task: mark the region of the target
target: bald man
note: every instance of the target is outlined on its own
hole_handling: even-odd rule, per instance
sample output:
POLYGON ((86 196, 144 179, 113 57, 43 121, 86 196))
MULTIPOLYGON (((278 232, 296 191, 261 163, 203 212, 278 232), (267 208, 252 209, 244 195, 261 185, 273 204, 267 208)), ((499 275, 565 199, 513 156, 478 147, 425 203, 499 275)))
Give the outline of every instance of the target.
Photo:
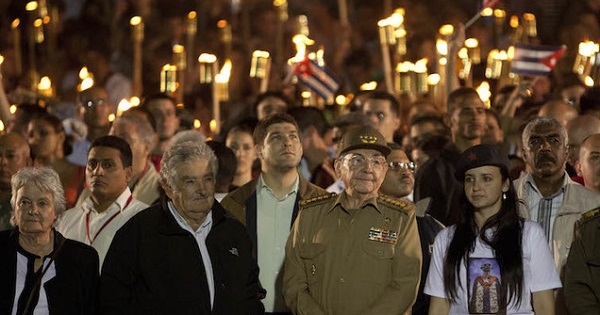
POLYGON ((553 100, 549 101, 541 107, 537 117, 551 117, 557 120, 562 123, 565 128, 568 124, 568 122, 573 120, 578 117, 578 113, 575 107, 566 103, 565 101, 561 100, 553 100))
POLYGON ((600 119, 591 115, 582 115, 572 120, 567 126, 569 142, 568 141, 569 149, 568 164, 575 167, 579 158, 580 147, 584 139, 585 139, 591 135, 600 133, 600 119))
POLYGON ((10 229, 13 226, 10 224, 11 208, 10 204, 11 192, 11 178, 17 171, 26 166, 30 166, 32 161, 30 155, 30 148, 27 142, 23 137, 16 133, 10 133, 0 136, 0 230, 10 229))
POLYGON ((577 165, 577 169, 578 175, 584 178, 585 186, 586 187, 600 194, 600 132, 599 134, 595 134, 588 137, 582 142, 579 154, 579 161, 577 165))

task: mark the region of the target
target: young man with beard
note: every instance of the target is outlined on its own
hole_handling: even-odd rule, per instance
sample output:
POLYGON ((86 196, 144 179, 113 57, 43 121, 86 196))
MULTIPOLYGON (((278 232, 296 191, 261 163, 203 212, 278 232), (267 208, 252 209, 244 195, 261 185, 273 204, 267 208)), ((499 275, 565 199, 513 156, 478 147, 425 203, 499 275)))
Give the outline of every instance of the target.
POLYGON ((449 126, 454 145, 446 148, 436 157, 432 157, 420 167, 416 174, 414 198, 415 202, 419 202, 428 198, 428 213, 445 225, 451 225, 458 222, 460 215, 460 197, 463 189, 461 183, 455 179, 454 174, 457 161, 461 153, 472 146, 480 144, 485 131, 486 119, 485 106, 474 89, 465 87, 453 91, 448 97, 448 110, 444 117, 444 122, 449 126))
MULTIPOLYGON (((568 154, 568 137, 566 129, 560 122, 553 118, 547 117, 539 117, 534 119, 526 125, 522 136, 524 156, 530 171, 513 182, 518 195, 526 207, 521 211, 523 216, 539 223, 544 230, 559 274, 564 274, 562 273, 573 239, 574 224, 580 219, 581 214, 600 206, 600 195, 572 181, 565 170, 568 154)), ((557 311, 564 308, 562 301, 563 294, 559 291, 557 303, 557 311)))
POLYGON ((298 172, 298 168, 303 152, 298 126, 292 116, 284 113, 277 113, 260 120, 254 132, 254 141, 256 145, 256 151, 261 163, 261 172, 258 177, 229 194, 220 203, 239 220, 244 223, 255 245, 257 261, 260 268, 260 283, 266 291, 266 296, 263 301, 267 314, 274 313, 285 313, 289 311, 284 302, 281 289, 283 272, 282 268, 285 256, 285 245, 292 225, 298 214, 298 201, 326 194, 326 191, 306 181, 298 172))

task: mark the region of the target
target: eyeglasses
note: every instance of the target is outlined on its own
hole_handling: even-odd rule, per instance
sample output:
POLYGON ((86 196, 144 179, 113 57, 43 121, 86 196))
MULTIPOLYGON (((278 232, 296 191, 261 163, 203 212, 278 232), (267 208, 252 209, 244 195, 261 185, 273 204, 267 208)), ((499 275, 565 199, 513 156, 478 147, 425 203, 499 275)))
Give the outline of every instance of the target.
POLYGON ((389 162, 388 165, 389 169, 393 170, 394 171, 407 170, 414 173, 416 168, 416 165, 412 162, 404 163, 406 162, 389 162))
POLYGON ((87 108, 90 109, 97 106, 102 106, 106 104, 106 101, 103 99, 92 100, 90 99, 85 99, 87 100, 82 100, 82 104, 87 108))
POLYGON ((360 154, 348 154, 343 157, 343 159, 346 159, 351 167, 360 167, 366 165, 367 161, 370 163, 373 168, 378 169, 382 169, 386 163, 385 157, 381 156, 371 156, 367 157, 360 154))

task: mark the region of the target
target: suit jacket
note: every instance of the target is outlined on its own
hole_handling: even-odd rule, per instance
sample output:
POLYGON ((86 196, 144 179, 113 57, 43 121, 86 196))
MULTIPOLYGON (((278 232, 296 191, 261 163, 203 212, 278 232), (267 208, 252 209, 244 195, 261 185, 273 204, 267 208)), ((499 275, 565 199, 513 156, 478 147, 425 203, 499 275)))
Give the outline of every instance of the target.
MULTIPOLYGON (((230 212, 233 216, 245 225, 252 240, 253 244, 257 244, 257 207, 256 186, 259 178, 257 178, 230 193, 223 199, 221 203, 226 210, 230 212)), ((325 190, 307 181, 301 176, 299 176, 299 186, 290 224, 291 228, 298 214, 299 209, 298 205, 299 201, 312 198, 319 196, 329 194, 325 190)))
POLYGON ((211 311, 210 296, 201 254, 195 239, 192 234, 180 227, 168 209, 166 197, 162 201, 139 213, 131 219, 116 233, 104 263, 101 278, 100 312, 104 314, 176 314, 180 315, 193 314, 262 314, 264 309, 258 298, 258 268, 252 256, 252 245, 242 224, 227 215, 219 203, 215 200, 212 210, 213 224, 207 238, 206 243, 211 260, 214 277, 215 295, 213 307, 211 311))
MULTIPOLYGON (((59 232, 55 231, 55 251, 59 243, 64 243, 54 260, 56 276, 45 283, 44 287, 48 300, 49 314, 68 315, 95 314, 97 303, 98 272, 99 268, 98 255, 92 247, 76 241, 65 239, 59 232)), ((8 315, 12 313, 15 292, 18 236, 18 229, 14 229, 0 232, 0 282, 0 315, 8 315)))

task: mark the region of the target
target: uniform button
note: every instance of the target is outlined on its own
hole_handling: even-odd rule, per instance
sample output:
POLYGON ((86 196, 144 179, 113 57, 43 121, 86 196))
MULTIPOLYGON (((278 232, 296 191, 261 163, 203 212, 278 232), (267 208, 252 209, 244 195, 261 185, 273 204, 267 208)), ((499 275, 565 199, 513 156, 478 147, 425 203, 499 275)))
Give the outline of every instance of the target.
POLYGON ((382 256, 383 255, 383 251, 379 250, 378 253, 379 256, 382 256))
POLYGON ((345 283, 346 282, 345 278, 341 277, 339 280, 340 283, 345 283))

